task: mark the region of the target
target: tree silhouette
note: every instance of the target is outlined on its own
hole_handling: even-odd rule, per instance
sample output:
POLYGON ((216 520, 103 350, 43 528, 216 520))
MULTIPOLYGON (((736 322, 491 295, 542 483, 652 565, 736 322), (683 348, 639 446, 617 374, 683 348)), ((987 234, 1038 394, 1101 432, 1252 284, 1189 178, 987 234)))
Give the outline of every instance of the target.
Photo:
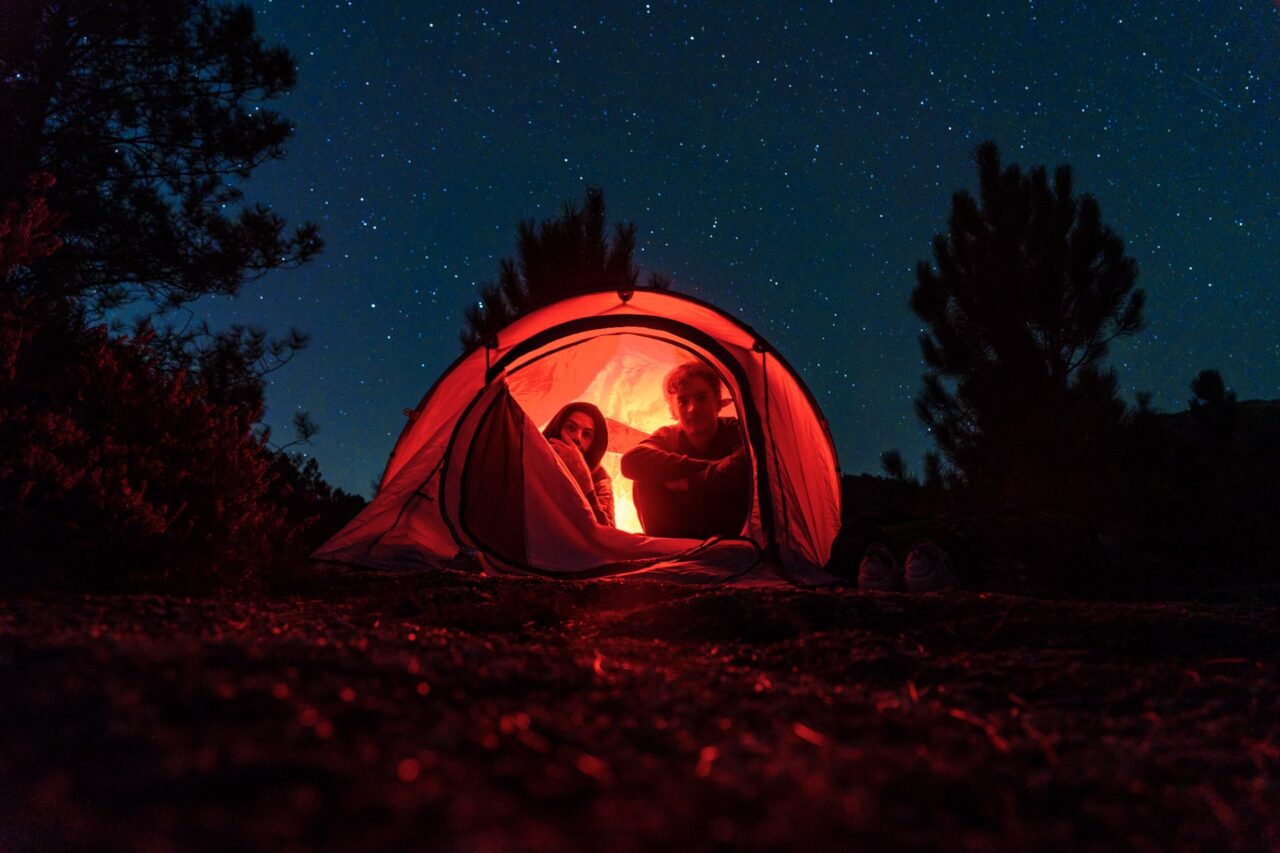
MULTIPOLYGON (((510 322, 529 311, 570 295, 586 292, 635 289, 641 272, 634 261, 636 240, 634 223, 616 223, 611 240, 606 233, 605 199, 602 190, 588 187, 582 207, 565 201, 560 216, 537 225, 531 220, 522 220, 517 227, 517 258, 502 260, 498 280, 481 286, 479 304, 468 305, 460 338, 464 351, 469 351, 491 339, 510 322)), ((649 287, 667 289, 671 285, 663 275, 650 274, 649 287)))
POLYGON ((1188 403, 1194 430, 1201 443, 1212 453, 1222 455, 1227 449, 1235 433, 1238 419, 1236 393, 1228 390, 1219 371, 1205 368, 1192 381, 1190 387, 1194 395, 1188 403))
POLYGON ((980 200, 961 190, 953 196, 948 233, 933 240, 933 263, 920 262, 910 306, 929 327, 920 339, 927 370, 916 410, 963 485, 999 503, 1071 501, 1103 462, 1098 455, 1124 416, 1114 372, 1101 368, 1110 340, 1136 332, 1142 324, 1143 291, 1134 289, 1137 270, 1120 237, 1102 223, 1097 202, 1089 194, 1075 198, 1070 167, 1058 166, 1051 185, 1042 166, 1024 172, 1016 165, 1002 169, 996 144, 987 141, 974 152, 980 178, 980 200))
POLYGON ((881 468, 890 479, 900 482, 906 482, 908 478, 907 468, 901 453, 896 448, 881 452, 880 459, 881 468))
MULTIPOLYGON (((272 448, 266 428, 254 429, 263 411, 264 378, 307 344, 296 330, 273 342, 258 328, 236 326, 219 333, 202 323, 155 331, 155 315, 207 294, 231 294, 271 269, 302 263, 321 247, 314 226, 305 225, 287 237, 282 220, 262 205, 246 205, 238 185, 263 161, 281 156, 290 125, 261 105, 293 85, 293 60, 284 50, 262 46, 249 8, 199 0, 17 0, 5 4, 0 29, 0 506, 0 550, 10 557, 0 580, 64 574, 97 583, 185 575, 188 581, 258 577, 284 561, 302 558, 299 537, 312 522, 336 523, 359 502, 321 482, 317 464, 272 448), (137 299, 150 299, 152 309, 128 335, 102 324, 104 310, 137 299)), ((309 416, 297 412, 293 424, 303 442, 317 431, 309 416)))
POLYGON ((146 296, 162 307, 174 307, 207 294, 231 294, 271 269, 293 266, 308 259, 322 247, 315 225, 307 224, 286 235, 284 221, 264 205, 247 203, 239 186, 263 162, 281 157, 292 125, 263 104, 287 91, 295 82, 294 59, 285 49, 263 45, 250 8, 195 0, 19 0, 6 4, 0 46, 0 201, 16 198, 31 175, 50 173, 59 179, 48 195, 49 206, 67 217, 60 230, 62 250, 9 275, 4 286, 28 294, 73 297, 95 310, 146 296))

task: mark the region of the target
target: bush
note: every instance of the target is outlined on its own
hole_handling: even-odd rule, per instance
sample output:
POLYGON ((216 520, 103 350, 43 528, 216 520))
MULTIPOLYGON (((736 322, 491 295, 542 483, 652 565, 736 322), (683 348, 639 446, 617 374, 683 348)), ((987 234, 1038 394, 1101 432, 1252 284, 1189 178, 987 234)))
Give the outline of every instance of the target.
POLYGON ((115 589, 160 581, 197 589, 259 579, 300 554, 300 545, 283 509, 268 499, 270 457, 250 428, 257 413, 213 400, 196 375, 166 369, 145 335, 113 339, 103 327, 89 327, 74 306, 9 296, 0 305, 0 546, 7 557, 0 574, 9 586, 50 580, 98 589, 115 589))
POLYGON ((275 453, 271 457, 269 498, 283 509, 290 524, 297 528, 303 546, 307 552, 314 551, 340 530, 366 506, 367 501, 362 497, 332 486, 322 478, 318 464, 314 458, 305 458, 300 454, 275 453))

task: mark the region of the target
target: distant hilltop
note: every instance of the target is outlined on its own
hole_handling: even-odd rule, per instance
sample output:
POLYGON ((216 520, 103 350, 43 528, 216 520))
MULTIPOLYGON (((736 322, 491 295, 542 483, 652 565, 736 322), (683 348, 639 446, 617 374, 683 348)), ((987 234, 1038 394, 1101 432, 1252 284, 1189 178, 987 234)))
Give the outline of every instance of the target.
MULTIPOLYGON (((917 483, 897 481, 878 472, 843 475, 844 509, 846 516, 872 510, 891 520, 910 517, 920 512, 921 491, 917 483)), ((1252 459, 1264 466, 1276 468, 1276 475, 1280 478, 1280 460, 1275 459, 1280 449, 1280 399, 1268 400, 1239 400, 1235 405, 1235 425, 1232 442, 1237 453, 1245 459, 1252 459)), ((1176 412, 1154 412, 1155 418, 1166 434, 1189 441, 1194 440, 1194 428, 1191 409, 1176 412)))
MULTIPOLYGON (((1280 399, 1238 401, 1235 405, 1235 443, 1238 449, 1246 453, 1274 449, 1280 442, 1280 399)), ((1173 413, 1158 413, 1158 417, 1165 426, 1179 436, 1188 437, 1192 434, 1193 426, 1191 409, 1173 413)))

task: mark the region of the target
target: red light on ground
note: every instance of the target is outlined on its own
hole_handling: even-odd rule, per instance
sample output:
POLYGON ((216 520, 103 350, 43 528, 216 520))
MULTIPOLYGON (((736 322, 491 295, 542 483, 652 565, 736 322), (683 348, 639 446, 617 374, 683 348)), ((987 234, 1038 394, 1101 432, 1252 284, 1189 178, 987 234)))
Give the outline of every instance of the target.
POLYGON ((420 765, 415 759, 409 758, 405 758, 398 763, 396 773, 399 780, 406 783, 415 781, 418 777, 420 772, 420 765))

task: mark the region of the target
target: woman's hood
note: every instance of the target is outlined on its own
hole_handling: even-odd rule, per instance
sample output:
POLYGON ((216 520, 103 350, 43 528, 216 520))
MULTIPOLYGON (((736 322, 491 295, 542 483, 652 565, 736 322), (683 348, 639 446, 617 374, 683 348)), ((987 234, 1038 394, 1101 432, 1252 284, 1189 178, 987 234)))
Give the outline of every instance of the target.
POLYGON ((591 418, 595 428, 592 442, 584 456, 588 469, 593 470, 599 465, 608 447, 608 429, 606 421, 602 413, 595 405, 585 402, 574 402, 566 405, 551 419, 543 433, 547 439, 559 439, 561 429, 566 418, 574 412, 583 412, 591 418))

